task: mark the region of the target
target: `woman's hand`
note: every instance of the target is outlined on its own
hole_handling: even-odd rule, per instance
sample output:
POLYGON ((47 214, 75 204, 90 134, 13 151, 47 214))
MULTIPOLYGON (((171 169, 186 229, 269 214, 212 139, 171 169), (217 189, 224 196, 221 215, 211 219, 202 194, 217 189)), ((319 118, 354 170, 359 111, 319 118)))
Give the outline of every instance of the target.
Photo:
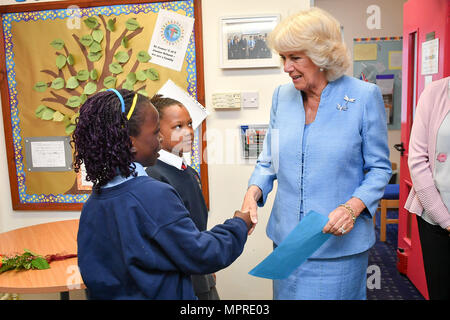
POLYGON ((244 197, 243 203, 241 209, 242 212, 250 212, 250 216, 253 224, 252 228, 248 231, 249 236, 253 231, 257 223, 258 218, 257 215, 257 202, 262 195, 262 192, 260 188, 254 185, 253 185, 248 188, 248 189, 244 197))
MULTIPOLYGON (((353 228, 354 224, 352 216, 349 210, 344 207, 340 206, 330 212, 328 216, 329 220, 321 232, 326 233, 330 233, 336 236, 341 236, 350 232, 353 228)), ((365 206, 361 200, 357 198, 351 198, 346 204, 350 206, 353 210, 355 217, 358 217, 360 213, 364 210, 365 206)))

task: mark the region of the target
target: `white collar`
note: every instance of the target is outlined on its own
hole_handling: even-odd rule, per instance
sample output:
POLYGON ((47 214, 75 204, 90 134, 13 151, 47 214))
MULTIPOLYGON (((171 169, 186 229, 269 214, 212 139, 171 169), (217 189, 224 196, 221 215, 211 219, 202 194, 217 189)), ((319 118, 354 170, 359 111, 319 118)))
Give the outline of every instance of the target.
POLYGON ((178 156, 163 149, 162 148, 159 152, 160 157, 159 155, 158 159, 165 163, 175 167, 176 168, 180 170, 184 170, 182 169, 182 165, 184 162, 183 158, 178 156))

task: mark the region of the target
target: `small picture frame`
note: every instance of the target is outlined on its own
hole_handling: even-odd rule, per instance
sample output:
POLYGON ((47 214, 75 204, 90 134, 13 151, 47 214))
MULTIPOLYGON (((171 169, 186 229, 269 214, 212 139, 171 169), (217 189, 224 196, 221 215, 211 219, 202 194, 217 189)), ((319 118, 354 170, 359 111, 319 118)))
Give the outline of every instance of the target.
POLYGON ((271 15, 220 17, 220 67, 224 69, 233 68, 253 68, 276 67, 280 67, 280 57, 267 47, 267 36, 273 30, 280 20, 280 14, 273 14, 271 15))

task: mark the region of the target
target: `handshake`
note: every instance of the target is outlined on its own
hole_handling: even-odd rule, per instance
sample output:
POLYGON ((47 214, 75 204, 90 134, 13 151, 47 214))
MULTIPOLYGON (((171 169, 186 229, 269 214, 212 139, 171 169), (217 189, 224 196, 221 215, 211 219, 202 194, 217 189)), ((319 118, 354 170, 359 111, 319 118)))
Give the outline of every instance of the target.
POLYGON ((234 214, 233 218, 237 218, 236 217, 243 219, 246 224, 250 235, 250 229, 251 231, 254 226, 254 225, 251 218, 250 213, 249 211, 244 212, 237 210, 236 210, 234 214))

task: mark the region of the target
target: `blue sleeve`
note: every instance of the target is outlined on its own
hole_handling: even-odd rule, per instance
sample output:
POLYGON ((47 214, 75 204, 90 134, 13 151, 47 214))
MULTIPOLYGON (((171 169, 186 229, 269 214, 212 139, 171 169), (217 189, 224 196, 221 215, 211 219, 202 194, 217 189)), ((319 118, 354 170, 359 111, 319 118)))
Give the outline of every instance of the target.
POLYGON ((255 168, 248 182, 248 186, 255 185, 261 189, 262 195, 258 202, 258 206, 262 207, 265 203, 268 195, 271 191, 273 187, 273 182, 276 178, 278 165, 277 158, 279 142, 278 141, 278 131, 275 126, 276 120, 276 114, 280 87, 278 87, 273 94, 270 118, 269 127, 264 140, 263 149, 257 160, 255 168), (277 155, 274 158, 273 155, 277 155))
POLYGON ((386 186, 391 176, 391 164, 389 158, 389 149, 387 143, 387 128, 384 102, 379 88, 375 85, 372 85, 364 108, 362 132, 362 149, 363 155, 365 176, 361 184, 354 192, 352 196, 358 198, 363 201, 372 216, 378 207, 378 202, 382 197, 386 186))

